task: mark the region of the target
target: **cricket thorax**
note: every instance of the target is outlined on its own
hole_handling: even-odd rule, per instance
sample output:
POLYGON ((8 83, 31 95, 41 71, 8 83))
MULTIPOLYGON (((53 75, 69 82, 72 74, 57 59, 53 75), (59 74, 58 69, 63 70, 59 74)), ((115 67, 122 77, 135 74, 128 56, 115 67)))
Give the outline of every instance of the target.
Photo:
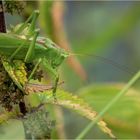
POLYGON ((57 45, 51 40, 47 38, 39 37, 37 39, 37 43, 46 48, 47 48, 46 50, 45 57, 51 64, 53 68, 55 68, 59 66, 64 60, 66 58, 69 56, 69 53, 65 51, 65 50, 61 48, 57 45))
POLYGON ((50 57, 52 61, 51 62, 52 67, 56 68, 57 67, 61 64, 62 64, 62 63, 65 59, 66 58, 68 57, 69 53, 65 51, 65 50, 61 48, 52 41, 50 39, 46 38, 45 45, 47 46, 50 57))

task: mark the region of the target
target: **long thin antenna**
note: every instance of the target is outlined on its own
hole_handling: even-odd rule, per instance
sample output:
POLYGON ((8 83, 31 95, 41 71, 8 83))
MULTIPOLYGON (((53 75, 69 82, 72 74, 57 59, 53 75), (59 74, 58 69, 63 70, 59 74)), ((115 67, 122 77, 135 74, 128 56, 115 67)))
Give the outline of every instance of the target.
POLYGON ((74 55, 83 56, 93 57, 97 59, 97 60, 101 60, 101 62, 104 62, 112 65, 113 66, 114 66, 120 70, 121 70, 129 74, 135 74, 133 72, 129 70, 130 69, 126 67, 126 66, 118 64, 118 63, 111 60, 102 56, 101 56, 94 54, 82 54, 74 53, 70 53, 70 56, 74 55))

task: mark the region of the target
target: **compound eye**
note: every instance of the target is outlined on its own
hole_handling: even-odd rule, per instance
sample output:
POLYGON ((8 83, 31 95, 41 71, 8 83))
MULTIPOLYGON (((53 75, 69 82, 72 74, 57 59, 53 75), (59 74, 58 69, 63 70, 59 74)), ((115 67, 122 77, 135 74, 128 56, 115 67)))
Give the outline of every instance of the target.
POLYGON ((56 47, 58 46, 54 43, 52 43, 50 44, 54 47, 56 47))
POLYGON ((55 67, 56 69, 57 65, 54 60, 53 62, 52 60, 51 64, 54 69, 55 67))

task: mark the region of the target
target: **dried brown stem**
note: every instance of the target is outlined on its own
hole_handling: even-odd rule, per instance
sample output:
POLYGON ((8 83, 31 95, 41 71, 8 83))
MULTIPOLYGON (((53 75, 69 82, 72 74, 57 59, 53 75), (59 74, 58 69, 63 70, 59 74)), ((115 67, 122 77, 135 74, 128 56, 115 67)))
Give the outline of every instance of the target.
MULTIPOLYGON (((53 4, 52 9, 51 13, 52 12, 53 27, 55 42, 60 46, 66 50, 70 52, 73 51, 70 48, 70 46, 66 37, 65 30, 64 32, 63 16, 64 10, 63 6, 63 2, 58 1, 54 1, 53 4)), ((74 57, 69 57, 68 59, 68 63, 71 67, 77 74, 81 79, 85 81, 86 79, 87 81, 87 75, 84 69, 76 57, 72 56, 74 57)))

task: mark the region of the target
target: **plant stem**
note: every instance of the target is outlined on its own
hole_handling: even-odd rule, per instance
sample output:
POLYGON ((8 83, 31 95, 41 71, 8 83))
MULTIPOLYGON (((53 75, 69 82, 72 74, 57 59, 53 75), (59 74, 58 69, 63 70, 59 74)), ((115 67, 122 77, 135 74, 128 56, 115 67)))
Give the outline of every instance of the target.
POLYGON ((6 29, 5 22, 4 14, 2 1, 0 1, 0 32, 2 32, 6 33, 6 29))
POLYGON ((95 120, 88 124, 86 128, 80 133, 76 139, 77 140, 82 139, 88 132, 104 114, 118 101, 128 90, 139 78, 140 76, 140 71, 138 71, 133 77, 121 91, 107 104, 104 108, 97 116, 95 119, 95 120))
MULTIPOLYGON (((3 4, 1 0, 0 1, 0 32, 6 33, 6 28, 5 21, 3 8, 3 4)), ((20 112, 24 115, 27 113, 26 106, 24 101, 21 101, 19 104, 20 112)), ((30 135, 26 133, 26 129, 24 128, 25 130, 25 132, 26 140, 29 136, 30 135)))

